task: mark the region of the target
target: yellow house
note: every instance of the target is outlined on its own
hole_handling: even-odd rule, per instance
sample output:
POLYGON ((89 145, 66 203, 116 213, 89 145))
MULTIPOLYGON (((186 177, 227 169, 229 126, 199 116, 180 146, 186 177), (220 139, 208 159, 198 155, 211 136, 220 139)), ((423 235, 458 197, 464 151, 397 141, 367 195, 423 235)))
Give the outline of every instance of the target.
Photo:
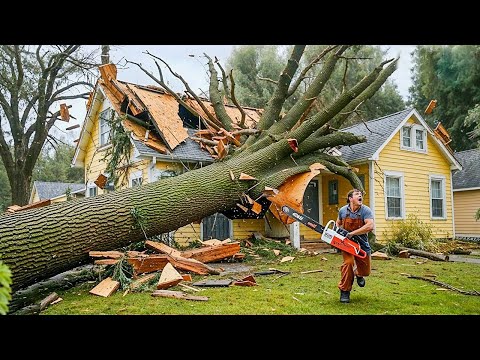
MULTIPOLYGON (((396 113, 349 127, 341 130, 358 135, 366 135, 367 142, 338 148, 343 159, 356 168, 366 191, 364 203, 372 209, 375 219, 375 234, 378 242, 385 241, 395 221, 406 219, 409 214, 416 215, 420 221, 432 226, 434 238, 451 238, 455 237, 452 182, 452 171, 461 169, 461 166, 436 132, 432 130, 415 109, 406 109, 396 113)), ((318 180, 321 191, 319 208, 323 209, 319 217, 320 222, 336 219, 339 208, 346 203, 346 196, 352 185, 345 179, 333 174, 325 174, 318 180)))
MULTIPOLYGON (((194 117, 168 93, 156 86, 144 86, 117 80, 116 68, 112 63, 100 67, 101 77, 98 81, 87 104, 87 114, 77 143, 72 165, 84 168, 87 197, 99 195, 112 190, 153 182, 164 177, 174 176, 190 170, 208 165, 214 161, 215 154, 213 150, 202 146, 191 139, 202 127, 198 118, 194 117), (122 127, 128 135, 128 144, 115 165, 116 170, 122 170, 118 180, 114 185, 108 178, 107 167, 114 151, 111 137, 113 132, 111 120, 115 117, 120 117, 122 127)), ((221 214, 217 213, 197 223, 190 224, 168 234, 162 234, 167 242, 174 240, 182 246, 194 240, 237 238, 248 237, 252 232, 264 229, 264 220, 237 219, 232 220, 221 214)), ((245 108, 248 118, 246 123, 260 119, 261 110, 245 108)), ((226 105, 226 109, 232 119, 241 120, 241 113, 236 107, 226 105)), ((186 103, 200 113, 201 109, 193 99, 183 98, 186 103)), ((204 104, 212 108, 210 103, 205 100, 204 104)))
POLYGON ((83 197, 85 194, 85 185, 77 183, 51 182, 38 181, 34 181, 29 201, 29 204, 35 203, 40 201, 49 199, 52 203, 66 201, 67 199, 67 194, 73 198, 79 197, 83 197))
POLYGON ((475 215, 480 207, 480 149, 473 149, 460 152, 456 152, 455 156, 461 164, 463 169, 453 174, 453 193, 455 217, 455 232, 457 238, 463 238, 469 240, 480 240, 480 220, 475 220, 475 215))

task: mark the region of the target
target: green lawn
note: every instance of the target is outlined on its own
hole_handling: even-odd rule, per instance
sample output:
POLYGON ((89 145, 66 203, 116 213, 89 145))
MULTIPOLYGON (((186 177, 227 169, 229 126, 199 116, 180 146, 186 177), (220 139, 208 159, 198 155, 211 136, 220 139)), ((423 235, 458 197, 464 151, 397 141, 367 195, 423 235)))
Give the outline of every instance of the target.
POLYGON ((233 286, 226 287, 204 288, 196 292, 177 286, 168 289, 183 291, 196 295, 208 297, 208 301, 194 301, 155 297, 150 296, 155 286, 144 292, 126 294, 121 290, 106 298, 89 294, 89 290, 95 286, 95 282, 86 283, 64 292, 58 292, 63 301, 51 306, 40 314, 45 315, 100 315, 127 315, 142 314, 171 315, 175 314, 194 315, 354 315, 480 315, 480 296, 466 295, 423 280, 408 278, 408 274, 430 278, 460 290, 469 292, 480 289, 480 264, 436 261, 416 257, 407 259, 394 257, 390 260, 372 260, 372 271, 370 276, 366 278, 366 286, 362 289, 355 284, 351 293, 351 302, 347 304, 340 303, 337 285, 340 274, 339 269, 342 259, 341 254, 331 253, 316 255, 296 253, 294 261, 280 263, 281 256, 271 260, 243 261, 244 265, 251 266, 251 271, 240 273, 228 273, 224 275, 193 276, 193 282, 204 279, 223 279, 232 277, 237 279, 257 271, 273 268, 291 272, 283 277, 279 274, 254 276, 258 286, 249 287, 233 286), (301 271, 320 269, 323 271, 301 275, 301 271))

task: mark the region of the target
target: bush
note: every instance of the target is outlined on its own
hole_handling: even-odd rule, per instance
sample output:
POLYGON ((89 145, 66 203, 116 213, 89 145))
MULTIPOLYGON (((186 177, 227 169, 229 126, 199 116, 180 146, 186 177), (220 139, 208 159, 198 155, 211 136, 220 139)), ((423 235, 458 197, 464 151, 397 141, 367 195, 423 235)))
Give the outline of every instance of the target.
POLYGON ((433 235, 432 227, 430 224, 426 224, 419 219, 417 215, 409 214, 405 220, 398 221, 393 223, 390 234, 384 233, 384 235, 387 240, 387 248, 389 252, 393 254, 398 252, 395 245, 399 245, 413 249, 422 250, 427 250, 431 245, 433 241, 432 235, 433 235))

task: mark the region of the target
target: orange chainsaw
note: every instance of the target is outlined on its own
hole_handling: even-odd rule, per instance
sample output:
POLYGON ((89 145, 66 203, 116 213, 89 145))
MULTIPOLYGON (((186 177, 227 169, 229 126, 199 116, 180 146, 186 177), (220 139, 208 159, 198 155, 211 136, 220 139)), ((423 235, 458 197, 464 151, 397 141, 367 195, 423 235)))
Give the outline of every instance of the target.
POLYGON ((322 234, 321 240, 333 246, 334 247, 349 253, 360 258, 365 258, 367 254, 360 246, 358 236, 354 235, 351 239, 347 238, 348 231, 344 229, 337 227, 335 220, 330 220, 325 227, 308 216, 299 213, 287 205, 282 206, 282 211, 287 215, 291 217, 317 232, 322 234))

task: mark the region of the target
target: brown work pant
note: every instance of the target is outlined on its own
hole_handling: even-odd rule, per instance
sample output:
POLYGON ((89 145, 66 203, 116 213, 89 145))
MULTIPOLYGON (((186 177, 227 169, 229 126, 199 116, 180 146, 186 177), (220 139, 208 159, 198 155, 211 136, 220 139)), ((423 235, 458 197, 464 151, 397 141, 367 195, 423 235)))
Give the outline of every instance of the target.
POLYGON ((340 268, 341 270, 341 278, 338 287, 340 290, 347 291, 351 291, 355 276, 365 277, 369 275, 371 271, 371 256, 370 254, 363 258, 356 257, 353 255, 342 250, 343 262, 340 268))

